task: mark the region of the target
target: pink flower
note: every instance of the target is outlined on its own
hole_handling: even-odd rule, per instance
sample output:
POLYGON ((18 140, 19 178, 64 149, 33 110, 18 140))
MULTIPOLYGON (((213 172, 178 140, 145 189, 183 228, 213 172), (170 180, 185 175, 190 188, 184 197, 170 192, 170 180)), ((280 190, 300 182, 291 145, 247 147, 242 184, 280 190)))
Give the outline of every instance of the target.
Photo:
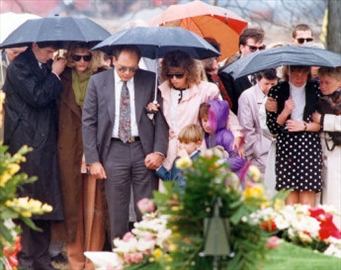
POLYGON ((280 243, 280 239, 276 236, 271 236, 271 237, 267 239, 266 246, 270 249, 275 249, 280 243))
POLYGON ((123 240, 125 242, 129 242, 130 240, 135 238, 135 235, 130 232, 127 232, 123 237, 122 241, 123 240))
POLYGON ((140 251, 139 253, 135 253, 131 254, 131 259, 132 263, 140 263, 143 259, 143 255, 140 251))
POLYGON ((155 211, 155 205, 153 201, 147 198, 144 198, 137 202, 137 205, 139 209, 141 212, 142 213, 150 213, 154 211, 155 211))

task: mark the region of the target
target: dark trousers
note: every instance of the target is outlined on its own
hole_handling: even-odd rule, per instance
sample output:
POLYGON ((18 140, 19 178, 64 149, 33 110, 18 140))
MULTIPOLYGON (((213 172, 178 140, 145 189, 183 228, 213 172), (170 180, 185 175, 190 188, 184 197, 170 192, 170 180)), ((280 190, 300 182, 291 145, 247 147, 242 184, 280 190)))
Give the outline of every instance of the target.
POLYGON ((138 201, 144 198, 151 198, 153 189, 157 180, 157 178, 154 171, 147 169, 144 164, 145 157, 142 149, 141 142, 137 141, 132 143, 124 143, 118 140, 112 140, 108 157, 106 162, 104 165, 106 171, 107 177, 105 181, 105 189, 110 220, 111 240, 117 237, 123 237, 124 234, 129 231, 129 205, 132 187, 134 199, 134 204, 137 221, 141 221, 141 214, 136 205, 138 201))
POLYGON ((48 250, 49 248, 51 236, 51 231, 50 227, 52 222, 48 220, 34 220, 35 225, 43 231, 36 231, 30 228, 21 221, 20 224, 22 230, 21 239, 22 251, 18 252, 17 256, 19 263, 19 269, 32 270, 49 270, 56 269, 52 266, 48 250))

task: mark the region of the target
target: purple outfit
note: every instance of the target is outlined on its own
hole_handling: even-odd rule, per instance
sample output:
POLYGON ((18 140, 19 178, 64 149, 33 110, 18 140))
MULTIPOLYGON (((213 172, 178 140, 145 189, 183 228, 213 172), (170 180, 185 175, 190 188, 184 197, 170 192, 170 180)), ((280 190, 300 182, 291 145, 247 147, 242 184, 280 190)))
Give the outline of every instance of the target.
POLYGON ((229 156, 226 160, 227 163, 230 164, 232 171, 237 172, 244 166, 245 162, 243 158, 239 156, 237 150, 233 148, 234 137, 231 131, 226 128, 229 111, 229 107, 227 102, 222 100, 211 100, 204 103, 210 104, 210 106, 208 114, 208 118, 213 135, 205 133, 205 140, 207 148, 209 148, 220 145, 228 152, 229 156))

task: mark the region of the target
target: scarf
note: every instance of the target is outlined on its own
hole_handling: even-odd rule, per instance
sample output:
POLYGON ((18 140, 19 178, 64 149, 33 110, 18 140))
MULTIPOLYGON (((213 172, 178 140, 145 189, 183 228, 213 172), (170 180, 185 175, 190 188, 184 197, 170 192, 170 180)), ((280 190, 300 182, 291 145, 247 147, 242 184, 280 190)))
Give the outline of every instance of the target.
POLYGON ((76 102, 79 106, 83 106, 86 94, 86 92, 89 80, 91 75, 93 74, 91 70, 87 70, 86 72, 82 74, 78 74, 73 68, 72 70, 72 88, 74 92, 75 96, 76 102))

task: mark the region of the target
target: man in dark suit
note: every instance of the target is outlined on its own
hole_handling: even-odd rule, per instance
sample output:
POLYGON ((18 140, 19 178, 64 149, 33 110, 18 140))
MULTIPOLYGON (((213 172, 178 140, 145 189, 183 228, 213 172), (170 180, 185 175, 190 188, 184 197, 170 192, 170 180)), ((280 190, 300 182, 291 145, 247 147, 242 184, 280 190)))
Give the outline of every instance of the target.
MULTIPOLYGON (((82 130, 86 163, 90 166, 88 171, 98 179, 105 179, 105 189, 109 211, 111 234, 111 238, 121 237, 128 231, 130 191, 132 185, 135 202, 134 206, 138 221, 141 220, 141 214, 135 205, 141 198, 151 198, 153 190, 157 189, 158 181, 154 171, 160 166, 167 152, 168 142, 168 126, 162 113, 155 114, 153 120, 148 117, 145 106, 154 99, 155 87, 155 73, 138 69, 138 63, 142 54, 137 46, 122 46, 115 49, 113 59, 114 68, 94 75, 90 78, 83 110, 82 130), (130 106, 127 112, 126 105, 130 106)), ((160 93, 158 93, 158 103, 162 105, 160 93)))
MULTIPOLYGON (((245 76, 239 78, 234 80, 232 76, 223 72, 217 72, 223 82, 225 86, 227 92, 232 102, 232 110, 236 115, 238 111, 238 100, 242 92, 257 83, 253 75, 245 76)), ((263 43, 264 36, 265 34, 263 29, 259 28, 245 28, 239 38, 239 52, 240 56, 237 58, 240 58, 246 55, 257 51, 258 50, 263 50, 267 47, 263 43)))
POLYGON ((4 144, 9 146, 8 151, 12 154, 16 153, 23 145, 27 145, 34 150, 27 155, 27 162, 21 164, 21 171, 31 176, 37 176, 37 182, 26 184, 18 194, 23 197, 27 196, 53 206, 53 211, 40 216, 33 216, 33 221, 42 231, 33 230, 21 222, 22 234, 21 243, 23 248, 18 254, 19 267, 26 269, 44 269, 48 270, 55 269, 52 265, 48 251, 50 240, 50 229, 51 221, 58 221, 63 220, 62 200, 57 153, 57 140, 58 116, 56 103, 63 88, 59 78, 66 65, 65 59, 58 59, 53 55, 57 48, 56 43, 46 42, 33 43, 33 44, 13 60, 8 67, 5 83, 3 89, 6 94, 5 113, 4 144))

